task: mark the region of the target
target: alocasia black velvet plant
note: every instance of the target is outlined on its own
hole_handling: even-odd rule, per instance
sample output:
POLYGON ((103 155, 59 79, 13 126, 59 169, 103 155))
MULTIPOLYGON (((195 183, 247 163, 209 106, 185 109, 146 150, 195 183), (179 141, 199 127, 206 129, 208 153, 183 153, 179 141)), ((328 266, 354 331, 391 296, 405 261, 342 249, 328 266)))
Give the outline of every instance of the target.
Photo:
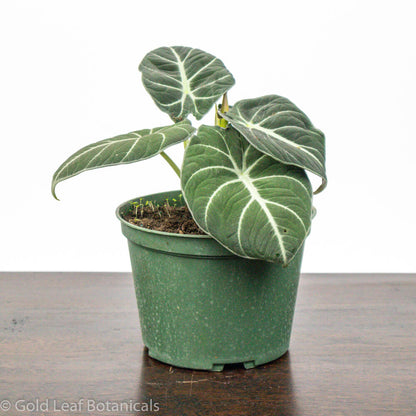
POLYGON ((226 92, 235 84, 234 78, 219 59, 201 50, 188 47, 160 47, 148 53, 139 66, 144 86, 160 110, 168 114, 175 124, 155 128, 139 130, 94 143, 81 149, 66 160, 55 172, 52 183, 52 192, 54 196, 57 183, 90 169, 136 162, 161 154, 180 177, 183 196, 194 219, 201 229, 238 256, 288 264, 302 245, 310 230, 313 213, 311 184, 305 170, 322 177, 322 184, 315 193, 322 191, 326 185, 325 158, 325 139, 323 133, 314 127, 308 117, 288 99, 277 95, 270 95, 238 101, 232 106, 228 105, 226 92), (222 105, 215 109, 215 126, 202 125, 196 130, 187 118, 191 114, 199 121, 222 96, 222 105), (181 142, 185 142, 185 152, 181 171, 163 150, 181 142))

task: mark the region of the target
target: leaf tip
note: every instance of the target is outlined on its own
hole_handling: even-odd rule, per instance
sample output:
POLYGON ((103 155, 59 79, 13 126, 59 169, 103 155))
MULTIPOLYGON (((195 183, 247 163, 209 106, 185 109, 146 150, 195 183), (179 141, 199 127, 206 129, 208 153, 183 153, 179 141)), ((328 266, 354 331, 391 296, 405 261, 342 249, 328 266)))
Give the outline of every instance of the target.
POLYGON ((51 190, 52 196, 53 196, 55 200, 59 201, 61 200, 57 197, 56 192, 56 184, 58 184, 53 181, 51 186, 51 190))
POLYGON ((325 176, 322 180, 322 182, 320 186, 312 193, 315 195, 316 195, 322 192, 327 186, 327 182, 328 182, 325 176))

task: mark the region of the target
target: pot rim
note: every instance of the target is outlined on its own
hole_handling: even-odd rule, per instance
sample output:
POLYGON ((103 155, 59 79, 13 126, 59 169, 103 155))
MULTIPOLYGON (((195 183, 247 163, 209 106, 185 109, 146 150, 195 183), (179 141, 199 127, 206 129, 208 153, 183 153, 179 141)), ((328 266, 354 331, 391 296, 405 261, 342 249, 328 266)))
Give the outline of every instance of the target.
POLYGON ((207 239, 214 240, 211 236, 207 235, 183 234, 173 233, 149 229, 142 227, 137 226, 126 221, 121 215, 121 210, 128 204, 133 201, 151 196, 156 197, 168 194, 169 193, 181 192, 181 190, 174 190, 162 192, 141 196, 134 198, 128 200, 120 204, 116 209, 116 215, 119 220, 125 225, 134 230, 151 234, 161 235, 169 237, 195 239, 207 239))

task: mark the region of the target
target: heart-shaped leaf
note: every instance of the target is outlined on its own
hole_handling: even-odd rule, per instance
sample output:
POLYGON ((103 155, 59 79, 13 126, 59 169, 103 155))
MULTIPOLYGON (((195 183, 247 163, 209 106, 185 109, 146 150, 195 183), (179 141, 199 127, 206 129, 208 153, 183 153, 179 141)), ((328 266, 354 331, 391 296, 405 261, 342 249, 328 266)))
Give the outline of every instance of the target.
POLYGON ((135 131, 91 144, 81 149, 68 158, 57 170, 53 176, 52 185, 52 194, 56 199, 55 189, 56 185, 60 182, 88 170, 109 166, 132 163, 152 157, 160 153, 168 147, 188 139, 194 133, 195 128, 191 126, 189 121, 185 121, 170 126, 151 129, 146 129, 135 131))
POLYGON ((231 73, 227 70, 222 61, 212 55, 197 49, 179 46, 173 47, 162 47, 148 53, 140 64, 139 69, 142 73, 142 80, 145 87, 159 108, 170 115, 175 122, 185 119, 189 114, 193 114, 198 120, 206 114, 217 100, 234 85, 235 81, 231 73))
POLYGON ((232 252, 245 258, 260 259, 288 264, 302 245, 310 230, 312 210, 312 192, 310 183, 303 169, 291 165, 283 164, 257 150, 247 142, 243 136, 233 128, 223 129, 219 127, 201 126, 188 145, 185 155, 182 172, 182 188, 185 199, 194 219, 200 227, 232 252))
POLYGON ((286 98, 275 95, 269 95, 257 98, 242 100, 236 103, 227 113, 222 115, 236 129, 257 149, 283 163, 297 166, 306 169, 322 178, 322 184, 315 193, 322 191, 326 185, 325 156, 325 138, 322 132, 314 127, 308 117, 296 106, 286 98))

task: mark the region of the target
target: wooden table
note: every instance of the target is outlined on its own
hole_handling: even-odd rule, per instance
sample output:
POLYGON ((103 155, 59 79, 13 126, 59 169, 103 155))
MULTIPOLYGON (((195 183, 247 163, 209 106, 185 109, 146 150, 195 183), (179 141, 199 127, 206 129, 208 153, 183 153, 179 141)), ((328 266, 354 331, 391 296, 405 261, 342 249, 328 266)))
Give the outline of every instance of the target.
POLYGON ((416 415, 416 275, 392 274, 365 274, 303 275, 300 286, 290 352, 275 362, 250 370, 234 366, 221 373, 188 370, 171 367, 149 358, 142 344, 131 275, 120 273, 4 273, 0 273, 0 408, 10 403, 11 409, 0 414, 11 415, 110 415, 145 414, 152 415, 244 415, 371 416, 416 415))

